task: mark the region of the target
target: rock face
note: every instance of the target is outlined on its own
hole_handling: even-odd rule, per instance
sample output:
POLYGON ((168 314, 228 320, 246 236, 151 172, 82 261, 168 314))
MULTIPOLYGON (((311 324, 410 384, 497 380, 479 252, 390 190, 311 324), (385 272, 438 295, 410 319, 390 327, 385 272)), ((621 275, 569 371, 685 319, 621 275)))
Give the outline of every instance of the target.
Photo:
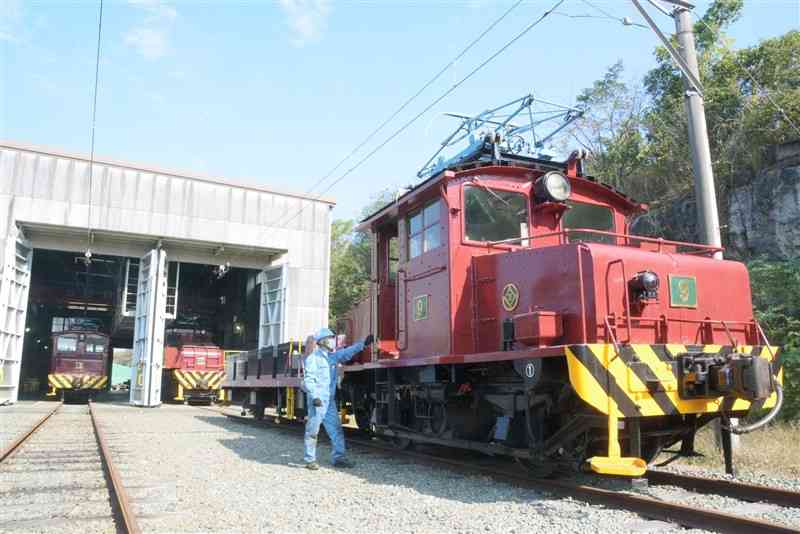
POLYGON ((776 152, 776 163, 761 172, 747 185, 734 190, 730 197, 729 229, 729 248, 738 255, 743 257, 755 255, 764 256, 776 259, 784 259, 800 257, 800 141, 778 146, 776 152))
MULTIPOLYGON (((762 256, 777 260, 800 258, 800 140, 773 147, 771 157, 772 163, 760 172, 746 184, 733 190, 728 199, 728 220, 723 222, 723 242, 726 248, 726 257, 742 259, 757 256, 762 256)), ((643 215, 633 226, 632 233, 641 235, 662 236, 667 239, 689 242, 699 242, 695 198, 692 194, 656 211, 643 215)))

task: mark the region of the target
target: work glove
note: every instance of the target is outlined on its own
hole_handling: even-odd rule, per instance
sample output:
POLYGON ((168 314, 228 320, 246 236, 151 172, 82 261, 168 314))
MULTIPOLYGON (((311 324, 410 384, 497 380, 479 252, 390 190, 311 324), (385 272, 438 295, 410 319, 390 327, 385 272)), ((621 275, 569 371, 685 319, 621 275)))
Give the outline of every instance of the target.
POLYGON ((371 345, 374 341, 374 336, 371 334, 369 334, 364 340, 363 342, 365 346, 365 347, 371 345))
POLYGON ((313 405, 316 407, 320 407, 322 406, 322 402, 321 399, 317 398, 316 397, 313 401, 313 405))

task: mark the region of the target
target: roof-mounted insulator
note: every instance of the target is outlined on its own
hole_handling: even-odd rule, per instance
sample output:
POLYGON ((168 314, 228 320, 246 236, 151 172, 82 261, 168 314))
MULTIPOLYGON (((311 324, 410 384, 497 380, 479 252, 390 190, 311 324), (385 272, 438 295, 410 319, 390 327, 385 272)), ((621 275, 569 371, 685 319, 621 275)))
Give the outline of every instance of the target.
POLYGON ((589 157, 589 152, 584 149, 578 149, 571 153, 567 161, 567 174, 571 176, 583 176, 583 161, 589 157))

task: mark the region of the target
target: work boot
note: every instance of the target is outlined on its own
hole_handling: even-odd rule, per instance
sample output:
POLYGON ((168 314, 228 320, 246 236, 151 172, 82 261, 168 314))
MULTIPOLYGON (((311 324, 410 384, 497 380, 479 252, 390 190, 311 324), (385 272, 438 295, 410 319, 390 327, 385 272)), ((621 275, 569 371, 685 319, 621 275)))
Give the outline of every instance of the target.
POLYGON ((333 462, 333 466, 339 468, 351 468, 355 467, 355 463, 345 458, 341 458, 333 462))
POLYGON ((306 463, 305 468, 312 471, 319 470, 320 468, 319 464, 316 462, 308 462, 310 463, 306 463))

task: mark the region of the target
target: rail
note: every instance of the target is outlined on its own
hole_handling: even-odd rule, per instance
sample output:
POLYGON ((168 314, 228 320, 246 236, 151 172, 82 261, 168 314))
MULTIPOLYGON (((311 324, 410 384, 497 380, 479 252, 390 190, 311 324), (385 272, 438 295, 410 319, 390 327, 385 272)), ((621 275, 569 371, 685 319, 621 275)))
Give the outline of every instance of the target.
POLYGON ((118 471, 112 460, 103 430, 98 423, 93 406, 93 402, 89 402, 89 411, 95 434, 101 452, 102 462, 111 484, 111 491, 116 509, 118 510, 123 522, 123 531, 129 534, 141 534, 141 529, 136 518, 127 493, 123 485, 118 471))
POLYGON ((716 246, 654 238, 614 232, 605 231, 587 228, 575 228, 573 229, 565 229, 560 231, 530 236, 524 236, 516 238, 487 242, 486 245, 491 248, 500 245, 506 245, 550 237, 562 237, 564 242, 572 234, 589 234, 614 238, 624 240, 626 243, 614 243, 623 246, 633 246, 633 242, 650 243, 657 245, 657 252, 664 252, 663 246, 686 247, 694 250, 680 252, 686 254, 707 254, 712 255, 717 252, 721 252, 725 248, 716 246))
POLYGON ((33 424, 32 427, 25 431, 10 444, 0 452, 0 464, 9 457, 25 442, 51 417, 58 411, 62 404, 61 402, 56 407, 33 424))

